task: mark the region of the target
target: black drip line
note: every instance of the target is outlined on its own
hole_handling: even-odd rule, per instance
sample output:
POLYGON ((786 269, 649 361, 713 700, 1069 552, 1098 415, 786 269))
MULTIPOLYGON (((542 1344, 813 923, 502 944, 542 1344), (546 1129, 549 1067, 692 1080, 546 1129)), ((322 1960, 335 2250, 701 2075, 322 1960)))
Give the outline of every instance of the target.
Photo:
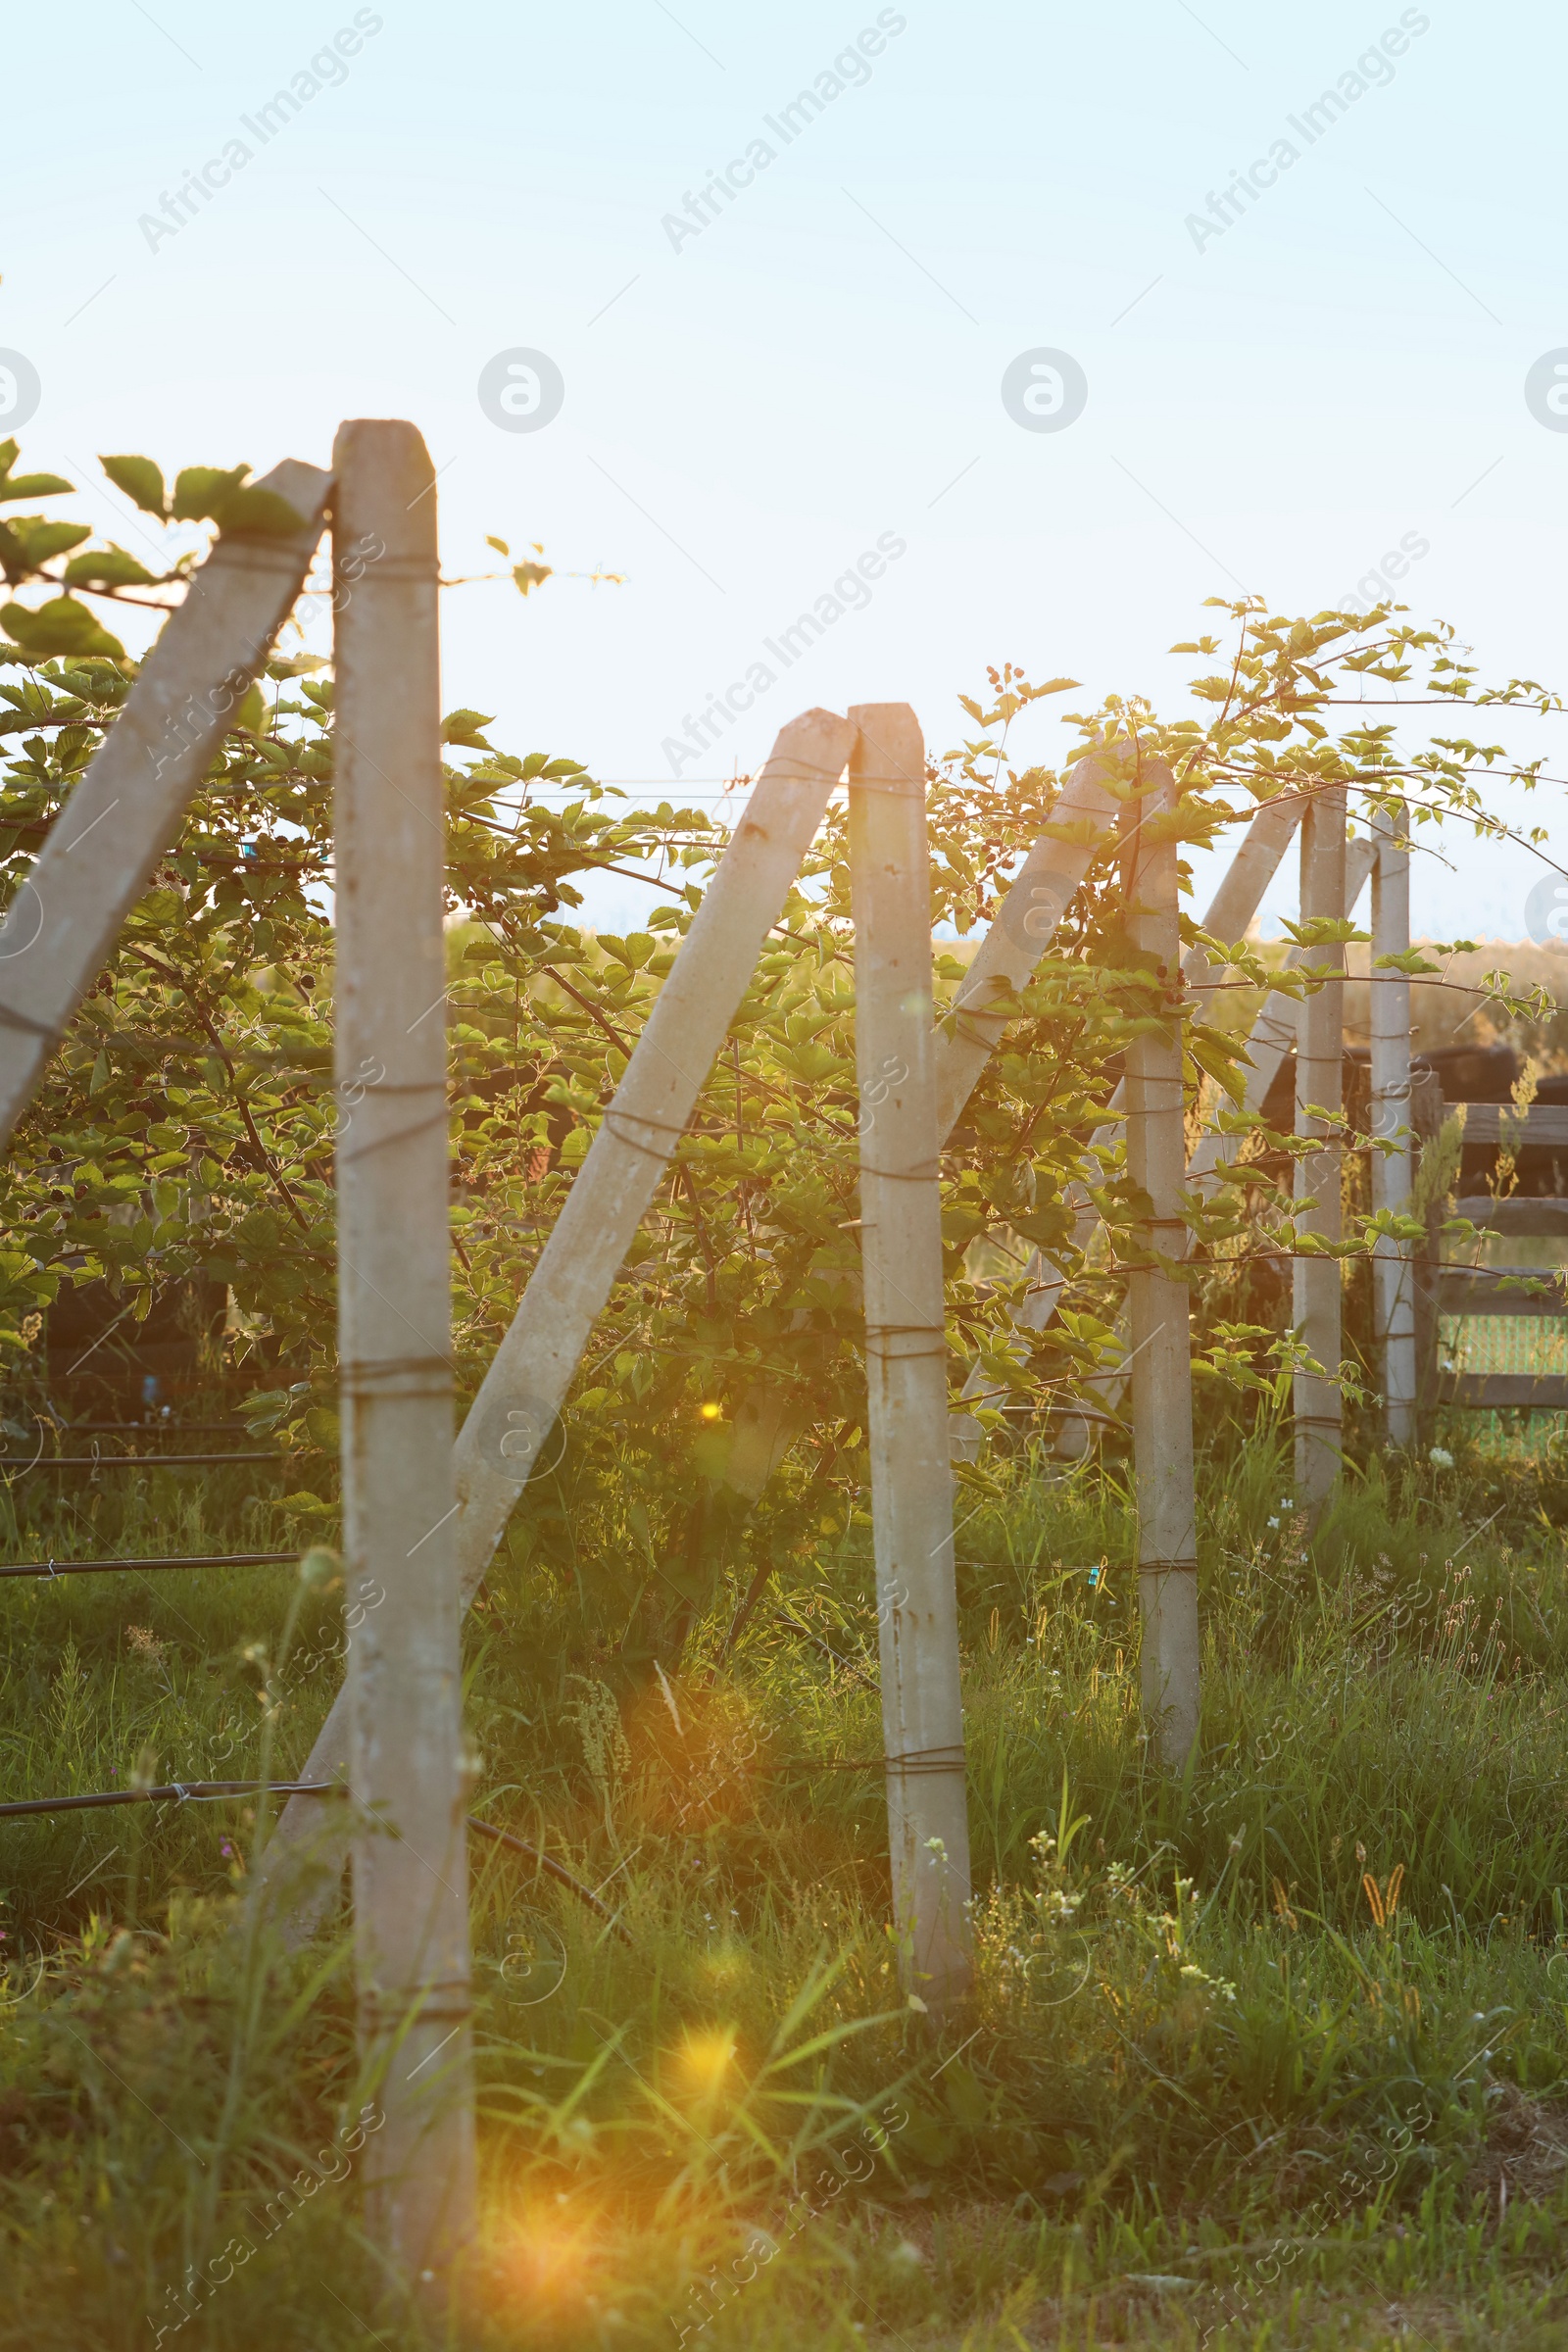
POLYGON ((65 1468, 145 1468, 155 1465, 188 1466, 232 1463, 269 1462, 279 1465, 285 1457, 279 1452, 267 1450, 241 1450, 224 1453, 178 1454, 174 1453, 56 1455, 42 1454, 31 1458, 0 1456, 0 1471, 65 1468))
MULTIPOLYGON (((277 1782, 254 1781, 174 1783, 145 1788, 0 1803, 0 1820, 104 1808, 139 1802, 217 1802, 248 1795, 349 1797, 353 1791, 341 1782, 277 1782)), ((605 1919, 628 1944, 633 1938, 596 1893, 546 1853, 509 1832, 468 1815, 467 1828, 529 1858, 605 1919)))
POLYGON ((71 1424, 49 1423, 45 1426, 56 1427, 61 1435, 70 1437, 98 1432, 114 1432, 145 1436, 179 1436, 248 1430, 250 1425, 240 1418, 218 1422, 183 1422, 149 1420, 139 1421, 83 1421, 71 1424))
POLYGON ((466 1823, 468 1829, 536 1862, 543 1870, 568 1888, 612 1925, 622 1941, 630 1944, 633 1939, 619 1922, 618 1916, 600 1900, 597 1894, 547 1854, 513 1834, 473 1816, 468 1816, 466 1823))
POLYGON ((94 1809, 139 1802, 210 1802, 267 1791, 278 1795, 308 1794, 344 1795, 350 1793, 341 1784, 326 1782, 297 1783, 270 1783, 252 1780, 242 1781, 174 1783, 110 1791, 0 1803, 0 1818, 19 1818, 63 1812, 94 1809))
POLYGON ((0 1565, 0 1579, 25 1577, 57 1578, 89 1573, 108 1573, 295 1564, 301 1555, 296 1551, 281 1553, 252 1553, 232 1555, 163 1556, 74 1561, 50 1560, 0 1565))

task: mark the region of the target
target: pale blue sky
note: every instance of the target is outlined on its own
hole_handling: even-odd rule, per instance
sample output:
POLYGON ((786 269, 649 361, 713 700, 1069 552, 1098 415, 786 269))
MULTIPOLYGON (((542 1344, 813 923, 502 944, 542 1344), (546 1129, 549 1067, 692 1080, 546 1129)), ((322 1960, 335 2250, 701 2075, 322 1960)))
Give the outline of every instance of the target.
MULTIPOLYGON (((336 0, 219 10, 187 0, 86 0, 63 36, 46 11, 11 24, 13 86, 13 105, 0 339, 37 368, 43 394, 23 438, 29 462, 79 470, 102 449, 147 450, 166 464, 325 458, 342 415, 412 416, 440 466, 447 568, 478 569, 492 529, 567 569, 624 569, 621 588, 556 579, 524 607, 504 587, 466 587, 445 599, 446 697, 499 713, 496 739, 675 790, 664 744, 881 538, 905 543, 871 587, 680 779, 682 799, 761 759, 782 719, 808 704, 907 698, 939 750, 958 739, 956 696, 1004 657, 1178 706, 1186 663, 1164 650, 1201 625, 1200 599, 1245 583, 1289 611, 1339 600, 1402 542, 1428 546, 1398 585, 1418 613, 1451 618, 1491 668, 1568 681, 1562 561, 1568 436, 1537 423, 1523 398, 1531 363, 1568 340, 1559 162, 1565 22, 1542 9, 1332 4, 1298 10, 1143 0, 1115 9, 807 1, 788 10, 614 0, 595 9, 386 6, 358 12, 336 0), (1085 413, 1062 432, 1024 431, 1002 405, 1003 370, 1040 347, 1070 353, 1088 377, 1085 413), (565 384, 561 414, 539 432, 501 431, 477 398, 485 363, 519 346, 548 354, 565 384), (758 138, 776 153, 707 227, 674 243, 662 220, 758 138), (1283 137, 1299 156, 1225 231, 1197 240, 1187 220, 1283 137), (176 232, 140 224, 236 137, 253 152, 176 232), (344 29, 350 54, 266 141, 245 126, 344 29), (840 92, 787 141, 766 124, 882 20, 840 92), (1310 141, 1296 122, 1346 74, 1370 85, 1310 141)), ((1532 860, 1454 842, 1452 872, 1422 861, 1415 916, 1436 932, 1517 937, 1532 860)), ((1517 735, 1568 776, 1567 718, 1517 735)), ((1021 748, 1052 752, 1059 730, 1043 714, 1021 748)), ((1555 831, 1559 792, 1536 796, 1555 831)))

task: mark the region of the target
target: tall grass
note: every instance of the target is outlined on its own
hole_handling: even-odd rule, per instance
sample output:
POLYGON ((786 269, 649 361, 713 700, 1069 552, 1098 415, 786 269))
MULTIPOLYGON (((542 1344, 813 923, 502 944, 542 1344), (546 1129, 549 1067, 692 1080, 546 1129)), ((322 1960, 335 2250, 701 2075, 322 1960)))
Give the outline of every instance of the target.
MULTIPOLYGON (((1390 2302, 1418 2315, 1429 2339, 1544 2345, 1556 2339, 1568 2135, 1557 2124, 1568 2066, 1568 1784, 1559 1765, 1568 1670, 1560 1467, 1458 1453, 1455 1469, 1373 1463, 1309 1544, 1268 1434, 1204 1465, 1200 1551, 1206 1686, 1201 1755, 1181 1781, 1156 1771, 1139 1721, 1129 1503, 1116 1465, 1017 1458, 968 1489, 959 1540, 979 1969, 969 2011, 941 2030, 901 1995, 888 1938, 873 1592, 861 1529, 803 1569, 782 1621, 764 1607, 723 1674, 717 1612, 667 1684, 624 1667, 583 1578, 557 1592, 503 1564, 469 1625, 469 1709, 486 1767, 476 1807, 547 1845, 616 1907, 612 1929, 518 1857, 485 1845, 472 1858, 487 2224, 455 2342, 720 2345, 1197 2342, 1394 2341, 1390 2302)), ((174 2324, 186 2343, 343 2345, 418 2340, 355 2228, 355 2170, 329 2160, 375 2092, 357 2073, 343 1920, 304 1955, 282 1951, 252 1895, 255 1806, 141 1808, 0 1825, 7 1984, 0 2045, 0 2346, 140 2345, 174 2324)), ((338 1595, 264 1570, 6 1587, 4 1795, 295 1767, 335 1684, 338 1595)), ((270 1547, 291 1525, 281 1504, 163 1482, 102 1503, 90 1537, 47 1495, 13 1500, 13 1557, 75 1534, 75 1551, 270 1547)))

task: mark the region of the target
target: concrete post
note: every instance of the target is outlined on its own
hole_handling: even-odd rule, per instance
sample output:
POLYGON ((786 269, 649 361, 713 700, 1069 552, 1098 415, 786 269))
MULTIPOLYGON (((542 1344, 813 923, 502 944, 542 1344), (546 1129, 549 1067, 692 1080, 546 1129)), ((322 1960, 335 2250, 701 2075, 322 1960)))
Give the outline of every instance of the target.
MULTIPOLYGON (((1374 1150, 1371 1161, 1371 1195, 1374 1210, 1407 1212, 1415 1176, 1410 1096, 1410 983, 1405 973, 1377 969, 1379 958, 1409 950, 1409 852, 1401 846, 1408 818, 1401 805, 1394 813, 1374 809, 1372 827, 1377 842, 1372 890, 1372 939, 1369 956, 1371 1069, 1371 1131, 1374 1142, 1394 1142, 1396 1148, 1386 1155, 1374 1150)), ((1384 1397, 1384 1427, 1391 1446, 1409 1446, 1415 1443, 1417 1406, 1414 1288, 1410 1246, 1380 1238, 1374 1254, 1374 1320, 1384 1397)))
MULTIPOLYGON (((1160 1760, 1172 1769, 1182 1768, 1199 1735, 1200 1680, 1189 1295, 1185 1282, 1152 1267, 1133 1270, 1129 1282, 1133 1437, 1138 1506, 1143 1697, 1160 1760)), ((1177 795, 1168 769, 1151 761, 1143 779, 1150 788, 1123 808, 1129 937, 1164 981, 1166 1006, 1175 1015, 1172 1035, 1142 1035, 1128 1047, 1126 1080, 1127 1159, 1130 1181, 1149 1195, 1152 1212, 1141 1236, 1145 1249, 1170 1261, 1186 1255, 1187 1230, 1181 1218, 1186 1167, 1181 1021, 1182 991, 1177 844, 1158 838, 1151 821, 1174 808, 1177 795)))
POLYGON ((860 1104, 860 1200, 868 1418, 894 1911, 907 1984, 935 2012, 961 1996, 970 1983, 969 1856, 953 1536, 932 988, 931 913, 923 742, 914 713, 906 705, 866 705, 850 710, 858 733, 849 767, 852 899, 856 932, 857 1058, 860 1104))
POLYGON ((420 435, 407 422, 363 419, 342 425, 334 449, 333 567, 355 584, 337 608, 335 767, 336 1072, 342 1110, 337 1155, 342 1467, 347 1599, 365 1612, 348 1653, 351 1781, 359 1823, 353 1850, 360 2041, 387 2119, 366 2155, 368 2229, 394 2276, 440 2308, 474 2225, 475 2172, 471 2070, 459 1594, 455 1556, 443 912, 444 865, 434 473, 420 435), (376 542, 386 553, 355 576, 360 552, 376 542))
MULTIPOLYGON (((1295 1132, 1300 1138, 1319 1140, 1316 1149, 1296 1162, 1294 1184, 1298 1232, 1338 1244, 1342 1234, 1342 1140, 1337 1121, 1343 1102, 1343 977, 1332 977, 1302 1002, 1298 1013, 1295 1132)), ((1330 1498, 1340 1472, 1344 1406, 1338 1381, 1342 1352, 1342 1283, 1339 1259, 1298 1254, 1293 1268, 1294 1323, 1306 1349, 1322 1368, 1320 1374, 1298 1372, 1294 1380, 1295 1470, 1298 1503, 1314 1523, 1330 1498)), ((1307 808, 1302 829, 1300 912, 1302 923, 1313 918, 1344 918, 1346 895, 1346 796, 1343 786, 1319 792, 1307 808)), ((1342 943, 1309 947, 1304 959, 1309 968, 1343 974, 1346 955, 1342 943)))

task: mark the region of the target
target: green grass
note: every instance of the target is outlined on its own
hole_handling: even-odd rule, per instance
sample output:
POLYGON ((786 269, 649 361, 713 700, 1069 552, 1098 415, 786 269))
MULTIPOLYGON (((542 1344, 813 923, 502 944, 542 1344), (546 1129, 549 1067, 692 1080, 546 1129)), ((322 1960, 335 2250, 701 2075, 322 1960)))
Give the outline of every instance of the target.
MULTIPOLYGON (((502 1566, 468 1628, 469 1713, 486 1765, 475 1808, 535 1838, 615 1900, 628 1942, 518 1858, 485 1845, 472 1858, 486 2225, 455 2343, 787 2347, 1481 2345, 1512 2352, 1568 2342, 1568 1782, 1561 1765, 1568 1686, 1567 1474, 1556 1456, 1485 1457, 1450 1429, 1454 1471, 1372 1464, 1308 1545, 1278 1447, 1265 1440, 1204 1465, 1200 1554, 1206 1652, 1202 1757, 1181 1782, 1152 1766, 1140 1723, 1129 1511, 1119 1467, 1020 1460, 965 1499, 960 1587, 976 1881, 977 1991, 965 2013, 939 2028, 902 2001, 890 1956, 880 1776, 880 1733, 874 1692, 763 1611, 725 1676, 710 1671, 720 1623, 700 1627, 672 1692, 625 1675, 584 1593, 502 1566)), ((281 2221, 280 2182, 339 2169, 332 2142, 374 2090, 357 2076, 344 1922, 302 1955, 279 1951, 250 1897, 254 1806, 129 1808, 0 1825, 7 1986, 0 2052, 0 2346, 150 2345, 189 2266, 222 2278, 178 2335, 209 2346, 413 2344, 416 2325, 384 2292, 356 2223, 356 2164, 281 2221)), ((340 1600, 276 1570, 6 1585, 4 1797, 295 1768, 332 1693, 340 1600)), ((17 1489, 9 1554, 282 1547, 299 1525, 245 1484, 162 1471, 100 1496, 17 1489)), ((874 1600, 859 1528, 791 1591, 791 1610, 844 1657, 874 1671, 874 1600)))

